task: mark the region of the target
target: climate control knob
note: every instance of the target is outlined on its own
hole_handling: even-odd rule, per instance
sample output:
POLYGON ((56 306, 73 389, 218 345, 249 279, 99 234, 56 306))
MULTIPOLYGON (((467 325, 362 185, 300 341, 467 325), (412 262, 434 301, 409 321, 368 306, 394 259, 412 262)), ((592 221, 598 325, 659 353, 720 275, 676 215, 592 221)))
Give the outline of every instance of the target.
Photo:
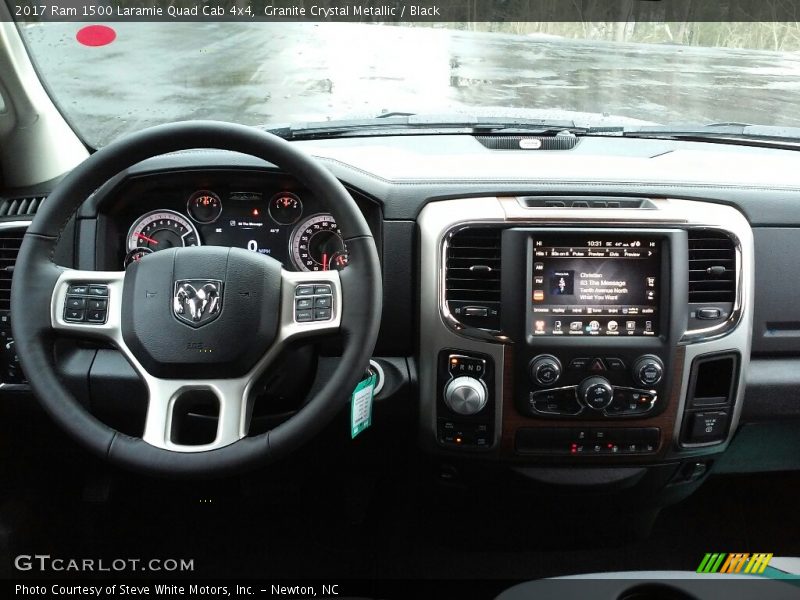
POLYGON ((562 369, 560 361, 555 357, 551 355, 541 355, 536 357, 531 361, 530 368, 530 374, 533 381, 543 386, 549 386, 555 384, 561 376, 562 369))
POLYGON ((597 410, 601 410, 609 406, 613 398, 613 388, 609 381, 603 377, 591 377, 584 380, 580 385, 578 389, 578 396, 587 407, 597 410))
POLYGON ((640 357, 634 364, 632 375, 637 384, 644 387, 651 387, 657 385, 661 380, 663 376, 663 364, 658 357, 650 355, 640 357))
POLYGON ((444 400, 449 409, 458 414, 466 416, 477 414, 486 406, 488 394, 486 386, 482 380, 467 376, 462 376, 456 378, 449 382, 445 388, 444 395, 444 400))

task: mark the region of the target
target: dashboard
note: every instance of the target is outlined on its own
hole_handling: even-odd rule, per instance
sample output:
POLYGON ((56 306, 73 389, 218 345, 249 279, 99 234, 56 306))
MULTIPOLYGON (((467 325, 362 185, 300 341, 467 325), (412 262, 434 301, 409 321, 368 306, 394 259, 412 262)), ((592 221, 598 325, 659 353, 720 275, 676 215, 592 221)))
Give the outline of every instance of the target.
MULTIPOLYGON (((173 247, 207 245, 237 247, 276 258, 287 270, 300 271, 340 270, 346 266, 348 258, 347 249, 335 220, 322 203, 292 178, 256 172, 201 172, 183 171, 133 178, 104 193, 98 209, 102 216, 101 227, 106 244, 105 252, 97 259, 109 268, 119 269, 161 250, 173 247)), ((372 225, 379 227, 380 215, 375 205, 362 195, 353 192, 372 225)))
MULTIPOLYGON (((444 461, 468 461, 476 464, 575 467, 626 466, 716 466, 737 440, 751 451, 765 452, 755 424, 800 419, 796 390, 800 388, 800 308, 792 300, 800 291, 791 257, 800 252, 800 180, 793 180, 798 160, 792 152, 674 141, 585 139, 570 152, 493 151, 471 136, 429 136, 424 139, 397 136, 372 139, 336 139, 297 143, 327 166, 355 198, 375 236, 383 268, 384 315, 374 355, 388 377, 378 401, 403 396, 403 410, 413 408, 417 446, 444 461)), ((84 204, 62 247, 64 263, 87 269, 116 270, 165 246, 194 244, 236 246, 272 256, 290 270, 342 269, 349 257, 324 204, 295 179, 259 159, 217 150, 157 157, 136 165, 102 187, 84 204)), ((98 371, 123 368, 117 363, 104 367, 105 353, 86 363, 98 371)), ((795 469, 790 457, 774 455, 771 464, 795 469)), ((793 435, 775 428, 772 436, 793 435)), ((742 468, 760 468, 747 459, 742 468)))

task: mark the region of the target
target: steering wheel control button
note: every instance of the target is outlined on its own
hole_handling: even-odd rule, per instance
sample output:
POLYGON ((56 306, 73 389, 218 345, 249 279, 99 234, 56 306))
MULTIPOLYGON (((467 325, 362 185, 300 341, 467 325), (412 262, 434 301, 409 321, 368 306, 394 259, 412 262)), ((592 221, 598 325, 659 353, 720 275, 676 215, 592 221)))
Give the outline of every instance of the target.
POLYGON ((304 297, 302 298, 297 298, 295 302, 295 306, 296 310, 300 311, 305 310, 312 309, 314 305, 314 298, 304 297))
POLYGON ((529 402, 532 413, 546 414, 551 415, 577 415, 583 410, 576 397, 576 386, 570 386, 568 387, 560 388, 535 392, 531 392, 529 398, 529 402))
POLYGON ((450 381, 447 385, 444 392, 444 401, 448 408, 455 413, 466 416, 478 414, 486 406, 488 399, 488 395, 486 387, 483 381, 469 376, 461 376, 450 381))
POLYGON ((97 296, 108 297, 108 286, 89 286, 88 295, 93 296, 97 296))
POLYGON ((597 410, 603 410, 612 403, 614 390, 608 380, 602 377, 589 377, 580 384, 578 391, 579 396, 587 407, 597 410))
POLYGON ((310 322, 314 320, 314 315, 313 310, 298 310, 295 314, 295 320, 298 322, 310 322))
POLYGON ((86 299, 82 297, 68 296, 66 301, 66 305, 67 309, 86 309, 86 299))
POLYGON ((325 284, 308 284, 304 285, 298 285, 295 289, 295 322, 301 323, 306 322, 312 322, 327 321, 333 319, 333 305, 332 286, 325 284))
POLYGON ((663 363, 656 356, 643 356, 638 359, 634 365, 633 370, 633 376, 635 381, 640 385, 650 387, 657 385, 661 380, 663 376, 663 363))
POLYGON ((64 315, 64 320, 70 322, 80 322, 84 321, 85 313, 84 309, 72 309, 66 308, 64 315))
POLYGON ((93 323, 105 323, 107 316, 107 310, 90 310, 86 312, 87 321, 93 323))
POLYGON ((104 324, 107 320, 108 296, 108 285, 90 284, 71 284, 68 289, 68 294, 64 303, 64 321, 73 323, 84 322, 95 324, 104 324))
POLYGON ((100 299, 88 299, 87 305, 89 310, 107 310, 107 299, 98 300, 100 299))
POLYGON ((558 381, 561 375, 561 364, 557 358, 551 355, 541 355, 534 358, 531 363, 530 369, 530 373, 532 380, 542 386, 552 386, 558 381))

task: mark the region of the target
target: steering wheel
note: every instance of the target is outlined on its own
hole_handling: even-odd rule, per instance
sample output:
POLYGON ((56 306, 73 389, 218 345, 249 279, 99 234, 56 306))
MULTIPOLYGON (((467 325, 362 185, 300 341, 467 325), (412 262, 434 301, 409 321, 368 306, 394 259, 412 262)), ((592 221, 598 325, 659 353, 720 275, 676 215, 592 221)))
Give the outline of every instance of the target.
POLYGON ((16 263, 12 285, 12 329, 19 358, 37 398, 56 423, 100 457, 118 465, 160 475, 219 476, 263 465, 291 452, 319 432, 339 410, 364 373, 377 338, 381 309, 381 272, 376 246, 365 218, 340 182, 320 163, 285 140, 255 128, 219 122, 197 121, 158 126, 129 135, 99 150, 68 174, 48 197, 25 234, 16 263), (110 178, 148 157, 195 148, 213 148, 249 154, 274 164, 295 177, 326 204, 341 229, 350 259, 343 271, 290 272, 273 258, 241 249, 209 246, 172 248, 155 253, 119 272, 68 269, 54 264, 54 252, 65 228, 84 200, 110 178), (58 378, 53 353, 54 340, 63 335, 106 340, 122 352, 146 384, 148 401, 143 437, 132 437, 109 427, 89 413, 58 378), (266 433, 248 437, 253 385, 286 346, 298 339, 337 333, 341 333, 343 353, 330 379, 292 417, 266 433), (200 445, 184 445, 175 435, 173 419, 178 404, 192 393, 210 395, 220 408, 214 441, 200 445), (325 298, 329 311, 298 311, 296 301, 302 297, 325 298), (83 298, 93 310, 78 316, 68 310, 67 299, 83 298))

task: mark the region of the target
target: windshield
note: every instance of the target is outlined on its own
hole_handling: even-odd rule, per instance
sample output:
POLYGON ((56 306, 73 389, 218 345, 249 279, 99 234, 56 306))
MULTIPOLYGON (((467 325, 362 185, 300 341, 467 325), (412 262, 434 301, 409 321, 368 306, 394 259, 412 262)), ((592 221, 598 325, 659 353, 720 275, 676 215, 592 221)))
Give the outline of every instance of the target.
POLYGON ((766 125, 800 125, 797 96, 800 85, 800 29, 796 24, 768 23, 592 23, 250 23, 236 22, 150 23, 125 22, 107 23, 111 34, 94 38, 84 30, 88 23, 60 22, 30 22, 18 24, 37 68, 59 107, 90 146, 101 147, 122 134, 156 124, 187 119, 216 119, 252 125, 373 117, 385 113, 481 114, 559 118, 561 110, 602 117, 604 123, 703 124, 733 122, 766 125))

